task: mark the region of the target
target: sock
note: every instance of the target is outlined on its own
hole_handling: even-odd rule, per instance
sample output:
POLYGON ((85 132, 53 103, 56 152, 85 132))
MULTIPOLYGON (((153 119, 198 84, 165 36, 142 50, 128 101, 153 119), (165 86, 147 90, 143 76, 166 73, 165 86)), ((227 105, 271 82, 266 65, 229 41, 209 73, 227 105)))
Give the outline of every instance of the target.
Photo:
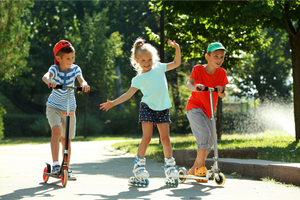
POLYGON ((59 165, 60 167, 60 163, 57 161, 53 162, 53 165, 51 166, 55 166, 59 165))

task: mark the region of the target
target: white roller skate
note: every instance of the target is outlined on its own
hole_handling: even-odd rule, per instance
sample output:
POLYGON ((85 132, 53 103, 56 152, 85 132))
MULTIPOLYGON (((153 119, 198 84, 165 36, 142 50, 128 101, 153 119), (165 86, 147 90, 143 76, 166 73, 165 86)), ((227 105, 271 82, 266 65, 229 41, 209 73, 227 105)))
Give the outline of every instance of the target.
POLYGON ((166 177, 165 182, 166 185, 171 186, 177 187, 178 186, 178 182, 179 174, 177 170, 175 165, 176 163, 174 158, 172 157, 170 158, 165 158, 164 170, 165 172, 166 177))
POLYGON ((146 160, 146 158, 139 158, 138 154, 137 156, 136 154, 135 158, 133 170, 134 176, 130 178, 128 182, 133 185, 142 186, 148 187, 149 181, 147 178, 149 177, 149 173, 148 172, 145 168, 146 160))

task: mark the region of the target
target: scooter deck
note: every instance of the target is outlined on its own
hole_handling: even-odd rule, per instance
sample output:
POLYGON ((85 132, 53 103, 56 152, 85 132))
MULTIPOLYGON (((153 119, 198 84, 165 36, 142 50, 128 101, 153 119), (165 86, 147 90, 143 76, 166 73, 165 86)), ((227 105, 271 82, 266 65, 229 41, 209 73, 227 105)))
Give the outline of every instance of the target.
POLYGON ((209 180, 209 178, 202 176, 204 177, 192 175, 179 175, 179 178, 183 178, 194 179, 209 180))
POLYGON ((60 179, 61 179, 62 175, 61 177, 61 174, 60 174, 46 173, 45 171, 44 175, 55 178, 60 179))

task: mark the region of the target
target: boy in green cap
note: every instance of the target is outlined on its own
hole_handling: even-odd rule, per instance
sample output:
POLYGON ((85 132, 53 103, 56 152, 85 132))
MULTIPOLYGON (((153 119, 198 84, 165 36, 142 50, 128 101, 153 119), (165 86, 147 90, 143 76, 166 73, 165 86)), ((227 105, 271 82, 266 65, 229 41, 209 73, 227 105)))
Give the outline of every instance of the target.
MULTIPOLYGON (((197 143, 197 157, 192 167, 187 174, 191 175, 202 176, 206 176, 207 169, 205 166, 205 160, 210 151, 213 144, 212 128, 211 115, 210 99, 209 95, 209 91, 202 91, 207 87, 213 88, 217 88, 218 92, 213 92, 214 108, 215 110, 218 98, 224 98, 226 94, 225 91, 225 87, 228 83, 226 72, 221 66, 224 61, 226 49, 220 42, 216 42, 209 45, 205 57, 207 61, 207 65, 196 65, 193 69, 189 79, 187 83, 187 87, 191 92, 191 96, 190 96, 186 106, 186 113, 193 133, 196 139, 197 143), (197 88, 202 89, 198 92, 197 88)), ((199 179, 195 181, 202 182, 207 182, 207 180, 201 180, 199 179)))

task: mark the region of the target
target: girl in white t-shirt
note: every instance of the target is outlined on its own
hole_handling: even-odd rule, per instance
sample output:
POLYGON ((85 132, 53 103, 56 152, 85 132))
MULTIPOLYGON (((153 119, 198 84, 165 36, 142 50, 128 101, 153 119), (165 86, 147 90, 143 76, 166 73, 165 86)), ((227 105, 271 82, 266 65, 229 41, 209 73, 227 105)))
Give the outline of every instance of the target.
POLYGON ((100 104, 100 109, 107 111, 114 106, 122 103, 131 98, 139 88, 143 94, 143 95, 140 105, 139 122, 142 126, 143 136, 136 155, 135 158, 133 171, 134 177, 129 178, 129 184, 147 186, 149 183, 148 178, 149 174, 145 168, 146 161, 145 154, 147 148, 151 140, 153 129, 153 124, 156 124, 160 134, 160 139, 163 146, 163 150, 165 158, 165 162, 164 166, 166 177, 166 185, 177 186, 179 174, 175 167, 175 160, 172 156, 172 148, 169 135, 169 122, 170 124, 169 108, 172 107, 168 92, 168 87, 165 72, 177 68, 181 63, 181 54, 179 45, 174 41, 168 40, 168 44, 176 49, 174 61, 169 63, 160 63, 158 53, 156 49, 151 44, 147 43, 139 37, 135 42, 131 51, 132 52, 130 60, 132 65, 137 72, 137 75, 131 80, 131 86, 128 91, 113 101, 107 100, 107 102, 100 104))

